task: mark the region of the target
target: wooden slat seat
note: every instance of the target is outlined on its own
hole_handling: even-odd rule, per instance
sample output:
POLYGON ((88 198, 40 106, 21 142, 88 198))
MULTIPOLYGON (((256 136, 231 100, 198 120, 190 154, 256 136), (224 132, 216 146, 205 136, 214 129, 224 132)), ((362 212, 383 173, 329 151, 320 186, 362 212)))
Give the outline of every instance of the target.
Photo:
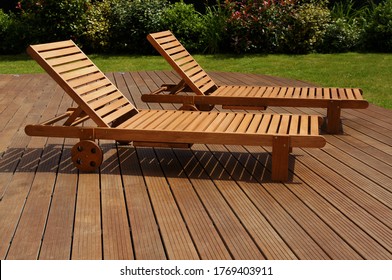
POLYGON ((77 104, 78 108, 70 109, 62 115, 40 124, 26 126, 25 130, 28 135, 36 136, 78 138, 82 141, 74 146, 72 158, 76 166, 83 170, 95 169, 101 164, 101 153, 96 150, 100 148, 93 142, 98 139, 132 142, 136 145, 180 147, 189 146, 195 143, 210 144, 272 146, 272 180, 283 181, 288 180, 288 164, 289 154, 293 147, 300 147, 319 148, 325 146, 325 138, 319 135, 319 126, 321 122, 320 116, 228 112, 210 112, 167 110, 137 110, 117 88, 82 52, 72 41, 60 42, 29 46, 28 52, 70 96, 77 104), (90 118, 95 122, 97 126, 88 126, 83 123, 90 118), (89 166, 81 165, 81 161, 91 161, 89 166), (83 152, 83 158, 79 158, 78 152, 83 152), (87 146, 91 151, 83 151, 87 146), (65 123, 59 123, 65 119, 65 123))
POLYGON ((361 89, 357 88, 332 88, 310 87, 284 87, 262 86, 232 86, 226 85, 218 86, 189 53, 170 31, 164 31, 150 34, 146 37, 156 49, 167 61, 180 76, 182 80, 179 85, 164 85, 158 90, 150 94, 144 94, 141 99, 146 102, 175 103, 180 103, 185 104, 189 107, 193 105, 199 108, 203 105, 221 105, 226 108, 237 109, 262 109, 268 106, 307 107, 327 108, 327 122, 326 127, 328 132, 335 134, 340 132, 340 112, 342 108, 363 109, 368 107, 368 102, 363 98, 361 89), (192 91, 194 95, 185 95, 181 93, 187 91, 192 91))

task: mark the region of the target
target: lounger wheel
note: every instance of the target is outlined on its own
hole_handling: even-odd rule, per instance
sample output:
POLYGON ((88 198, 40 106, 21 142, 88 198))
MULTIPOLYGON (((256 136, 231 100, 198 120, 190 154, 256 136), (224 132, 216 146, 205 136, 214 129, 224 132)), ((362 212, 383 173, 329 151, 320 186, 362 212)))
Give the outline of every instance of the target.
POLYGON ((201 111, 211 111, 214 107, 214 105, 208 104, 197 104, 195 105, 198 110, 201 111))
POLYGON ((97 169, 101 164, 103 160, 103 154, 102 150, 94 141, 86 140, 82 140, 75 145, 72 149, 72 160, 74 164, 79 170, 87 172, 91 172, 97 169))

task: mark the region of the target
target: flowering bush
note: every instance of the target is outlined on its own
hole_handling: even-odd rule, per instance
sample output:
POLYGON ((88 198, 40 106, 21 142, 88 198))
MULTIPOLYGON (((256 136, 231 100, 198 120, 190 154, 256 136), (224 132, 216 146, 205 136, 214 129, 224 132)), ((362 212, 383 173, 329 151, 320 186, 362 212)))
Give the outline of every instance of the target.
POLYGON ((295 0, 271 0, 267 1, 226 1, 225 4, 231 15, 228 21, 228 32, 231 38, 231 45, 236 52, 275 52, 280 46, 280 42, 288 27, 284 25, 285 18, 289 16, 295 6, 295 0))
POLYGON ((231 16, 229 20, 228 30, 231 35, 231 45, 236 52, 275 52, 306 53, 314 50, 317 44, 320 42, 325 31, 326 25, 330 19, 329 14, 329 10, 324 6, 320 4, 322 1, 279 0, 259 1, 251 1, 225 1, 226 5, 231 12, 231 16))
POLYGON ((0 10, 0 53, 10 53, 21 52, 30 44, 61 40, 72 39, 88 51, 103 52, 152 53, 153 49, 146 39, 148 33, 169 29, 173 31, 179 39, 191 52, 282 53, 306 53, 315 51, 334 52, 364 50, 392 52, 392 0, 373 1, 380 4, 365 4, 355 0, 340 1, 316 0, 226 0, 192 1, 195 5, 186 4, 182 1, 154 0, 20 0, 15 7, 6 13, 0 10), (211 5, 201 9, 201 5, 207 4, 211 5), (329 1, 331 12, 327 7, 329 1))

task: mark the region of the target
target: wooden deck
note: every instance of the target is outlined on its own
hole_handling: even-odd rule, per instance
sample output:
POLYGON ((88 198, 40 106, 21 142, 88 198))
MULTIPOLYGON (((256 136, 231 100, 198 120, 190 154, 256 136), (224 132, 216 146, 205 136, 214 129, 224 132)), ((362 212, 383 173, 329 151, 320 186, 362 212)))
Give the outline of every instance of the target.
MULTIPOLYGON (((0 75, 0 259, 392 259, 392 111, 371 105, 367 110, 342 110, 344 135, 325 135, 328 144, 322 149, 295 149, 290 159, 290 182, 283 184, 270 182, 270 149, 239 146, 195 145, 190 149, 136 148, 100 141, 106 156, 99 173, 79 173, 71 164, 70 151, 76 140, 48 138, 32 138, 25 135, 23 126, 48 119, 72 105, 69 97, 45 74, 31 75, 0 75)), ((107 74, 138 108, 161 108, 160 104, 146 104, 140 101, 140 94, 154 90, 162 83, 178 82, 178 78, 172 71, 111 73, 107 74)), ((265 76, 234 73, 210 73, 214 80, 221 84, 286 85, 305 85, 307 83, 265 76)), ((269 112, 316 113, 325 116, 325 109, 268 108, 269 112)), ((163 108, 175 108, 170 103, 163 108)))

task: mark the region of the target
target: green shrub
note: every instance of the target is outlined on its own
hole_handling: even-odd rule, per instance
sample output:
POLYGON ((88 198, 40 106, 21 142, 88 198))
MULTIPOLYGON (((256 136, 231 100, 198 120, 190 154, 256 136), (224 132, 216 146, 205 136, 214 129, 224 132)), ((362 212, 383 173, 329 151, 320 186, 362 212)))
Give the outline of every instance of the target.
POLYGON ((366 42, 369 49, 372 50, 382 52, 392 52, 392 0, 386 0, 378 5, 374 10, 369 21, 369 23, 366 29, 366 42))
POLYGON ((197 12, 192 4, 185 4, 182 0, 181 2, 177 2, 165 8, 162 17, 164 29, 168 29, 172 31, 175 35, 190 52, 196 52, 201 50, 203 46, 201 39, 205 28, 203 24, 203 20, 201 14, 197 12))
POLYGON ((121 52, 142 53, 152 52, 152 48, 146 39, 147 35, 152 32, 160 31, 163 25, 162 20, 162 16, 164 9, 167 5, 167 0, 136 0, 132 1, 126 0, 115 0, 113 4, 112 11, 110 17, 110 31, 112 46, 112 50, 121 52))
POLYGON ((15 54, 23 52, 27 44, 25 38, 26 40, 26 34, 23 33, 23 24, 19 20, 14 14, 7 14, 0 10, 0 54, 15 54))
POLYGON ((327 29, 330 18, 330 11, 326 6, 312 3, 305 3, 297 6, 287 19, 288 21, 286 24, 288 30, 284 37, 285 44, 283 48, 285 52, 300 54, 298 53, 307 53, 316 51, 322 42, 322 39, 327 29))
POLYGON ((84 32, 86 24, 86 15, 89 5, 89 0, 64 0, 60 1, 56 0, 42 0, 38 1, 34 0, 22 0, 20 8, 21 10, 21 20, 26 24, 26 28, 30 35, 32 41, 43 42, 69 39, 71 38, 77 41, 84 32))
POLYGON ((218 1, 218 4, 214 6, 207 6, 205 13, 203 16, 203 24, 205 28, 203 30, 202 41, 204 44, 203 53, 217 53, 221 50, 227 49, 224 43, 227 39, 227 26, 228 14, 226 10, 220 5, 220 1, 218 1))
POLYGON ((0 43, 4 38, 5 36, 8 31, 9 27, 11 24, 11 20, 9 15, 5 13, 0 9, 0 43))
POLYGON ((367 20, 372 7, 369 3, 366 5, 360 6, 357 0, 348 0, 334 3, 331 9, 331 21, 328 25, 323 41, 323 44, 318 51, 326 53, 338 52, 357 51, 363 49, 363 41, 365 33, 365 28, 367 20))
POLYGON ((230 36, 230 44, 233 50, 238 53, 245 52, 277 52, 280 47, 280 43, 287 30, 286 22, 285 18, 290 14, 295 4, 288 1, 226 1, 226 8, 230 14, 227 25, 228 33, 230 36))
POLYGON ((7 29, 9 25, 10 19, 9 20, 9 15, 3 12, 4 11, 0 9, 0 35, 4 34, 4 33, 7 29))
POLYGON ((9 29, 12 22, 9 15, 5 13, 0 9, 0 53, 3 53, 7 51, 6 39, 8 36, 9 29))
POLYGON ((231 16, 228 21, 228 33, 231 34, 231 45, 236 52, 255 52, 276 53, 280 52, 297 53, 306 53, 315 51, 318 44, 320 44, 330 18, 330 14, 328 9, 325 5, 326 1, 318 1, 310 0, 304 1, 286 0, 264 1, 252 1, 227 1, 226 4, 231 16))
POLYGON ((93 4, 95 5, 90 5, 86 15, 86 28, 83 34, 82 39, 82 44, 86 51, 95 52, 106 52, 110 50, 110 23, 111 5, 113 2, 113 0, 102 0, 93 4))
POLYGON ((344 52, 351 51, 355 51, 360 49, 364 31, 362 25, 359 21, 355 19, 349 22, 344 18, 339 18, 332 21, 327 27, 323 40, 323 44, 319 48, 319 52, 330 53, 344 52))

